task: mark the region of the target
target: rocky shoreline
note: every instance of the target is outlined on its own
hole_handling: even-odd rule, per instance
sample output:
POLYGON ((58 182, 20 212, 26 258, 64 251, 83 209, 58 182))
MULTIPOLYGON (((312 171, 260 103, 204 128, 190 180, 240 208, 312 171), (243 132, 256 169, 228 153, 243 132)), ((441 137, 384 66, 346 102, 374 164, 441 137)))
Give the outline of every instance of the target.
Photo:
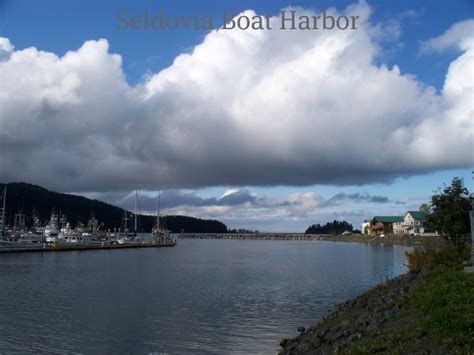
POLYGON ((407 315, 409 308, 403 297, 422 283, 424 272, 418 273, 407 273, 378 286, 368 291, 354 299, 338 305, 333 313, 295 338, 282 340, 280 344, 282 348, 281 355, 307 353, 315 354, 392 352, 399 353, 440 353, 439 348, 422 335, 403 344, 403 348, 397 348, 397 337, 403 336, 403 331, 417 322, 416 315, 407 315), (392 344, 388 349, 386 345, 377 346, 377 344, 392 344))

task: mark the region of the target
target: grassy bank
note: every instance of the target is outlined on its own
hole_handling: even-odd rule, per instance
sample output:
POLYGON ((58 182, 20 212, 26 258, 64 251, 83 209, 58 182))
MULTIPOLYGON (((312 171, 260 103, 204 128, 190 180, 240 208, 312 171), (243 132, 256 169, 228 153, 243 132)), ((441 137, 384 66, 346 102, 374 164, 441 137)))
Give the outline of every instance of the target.
POLYGON ((372 289, 355 299, 338 306, 335 312, 296 338, 282 341, 282 354, 289 354, 313 352, 318 353, 358 353, 362 354, 389 353, 456 353, 463 354, 474 353, 474 274, 464 273, 461 268, 438 266, 431 270, 408 273, 372 289))

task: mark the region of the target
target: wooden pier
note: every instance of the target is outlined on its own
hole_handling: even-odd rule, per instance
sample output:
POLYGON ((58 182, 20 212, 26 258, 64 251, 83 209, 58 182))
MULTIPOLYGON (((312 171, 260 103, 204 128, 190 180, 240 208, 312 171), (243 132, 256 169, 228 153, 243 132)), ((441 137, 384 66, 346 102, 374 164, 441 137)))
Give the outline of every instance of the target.
POLYGON ((106 242, 99 244, 96 243, 92 244, 70 244, 64 243, 53 245, 32 246, 28 245, 18 246, 0 246, 0 253, 13 253, 36 252, 50 252, 73 251, 101 250, 120 249, 143 248, 150 248, 173 247, 176 245, 176 241, 170 241, 168 242, 145 242, 133 244, 109 244, 106 242))

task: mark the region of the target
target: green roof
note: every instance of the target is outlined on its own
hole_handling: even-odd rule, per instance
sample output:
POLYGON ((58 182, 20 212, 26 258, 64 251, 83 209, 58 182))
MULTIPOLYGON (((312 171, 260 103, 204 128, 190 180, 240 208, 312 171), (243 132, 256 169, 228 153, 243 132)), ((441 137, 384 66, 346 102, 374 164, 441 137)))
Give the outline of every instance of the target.
POLYGON ((372 219, 380 223, 386 223, 403 222, 404 220, 404 216, 376 216, 372 219))
POLYGON ((407 214, 409 213, 414 219, 424 219, 426 217, 426 213, 425 213, 421 211, 407 211, 406 215, 407 214))

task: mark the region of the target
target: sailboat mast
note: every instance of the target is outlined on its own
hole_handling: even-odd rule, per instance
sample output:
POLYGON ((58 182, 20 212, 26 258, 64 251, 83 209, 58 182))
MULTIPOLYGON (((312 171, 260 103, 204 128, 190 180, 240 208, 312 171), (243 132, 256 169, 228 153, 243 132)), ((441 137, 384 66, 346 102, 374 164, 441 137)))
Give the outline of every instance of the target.
POLYGON ((161 230, 160 223, 160 213, 161 197, 161 189, 159 192, 158 199, 158 203, 157 220, 157 228, 159 232, 161 230))
POLYGON ((136 189, 135 192, 135 215, 134 226, 134 230, 135 234, 137 233, 138 221, 137 223, 138 213, 138 194, 136 189))
POLYGON ((3 204, 2 213, 2 217, 1 221, 2 221, 1 229, 0 231, 2 232, 4 231, 5 221, 5 215, 6 201, 7 187, 5 184, 3 195, 3 204))

